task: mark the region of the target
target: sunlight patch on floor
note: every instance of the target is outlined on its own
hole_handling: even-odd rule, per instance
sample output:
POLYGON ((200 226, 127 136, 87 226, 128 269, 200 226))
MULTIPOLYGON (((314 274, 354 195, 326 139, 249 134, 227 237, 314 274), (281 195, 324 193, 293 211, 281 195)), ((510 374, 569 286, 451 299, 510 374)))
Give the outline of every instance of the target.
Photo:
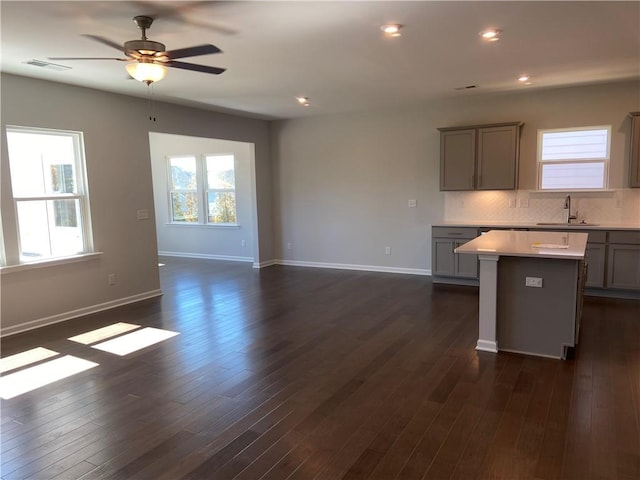
POLYGON ((88 332, 68 338, 68 340, 87 345, 110 338, 123 333, 139 328, 141 325, 130 324, 122 322, 114 324, 88 332))
POLYGON ((33 363, 58 355, 59 353, 42 347, 37 347, 26 351, 0 359, 0 373, 15 369, 33 363))
POLYGON ((100 364, 69 355, 67 355, 2 377, 0 377, 0 397, 4 399, 9 399, 81 372, 98 366, 100 364))
POLYGON ((94 348, 118 355, 123 356, 142 349, 146 347, 160 342, 179 334, 180 333, 151 327, 147 327, 142 329, 92 346, 94 348))

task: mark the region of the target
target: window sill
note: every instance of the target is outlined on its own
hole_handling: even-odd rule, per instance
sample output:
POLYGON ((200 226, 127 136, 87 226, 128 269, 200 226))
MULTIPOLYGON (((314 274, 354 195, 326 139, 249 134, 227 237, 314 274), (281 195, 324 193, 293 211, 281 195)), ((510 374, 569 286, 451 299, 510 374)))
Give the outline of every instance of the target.
POLYGON ((175 223, 167 222, 165 225, 169 227, 177 227, 200 228, 241 228, 241 224, 210 224, 188 223, 175 223))
POLYGON ((0 274, 3 275, 22 271, 56 266, 86 261, 95 259, 101 256, 104 252, 93 252, 91 253, 81 254, 65 257, 41 260, 15 265, 9 265, 0 267, 0 274))

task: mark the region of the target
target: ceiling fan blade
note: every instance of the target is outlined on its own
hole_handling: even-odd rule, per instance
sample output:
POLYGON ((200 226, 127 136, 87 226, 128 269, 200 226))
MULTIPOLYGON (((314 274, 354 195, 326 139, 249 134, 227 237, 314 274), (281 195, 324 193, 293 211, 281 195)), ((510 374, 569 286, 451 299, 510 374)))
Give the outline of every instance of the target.
POLYGON ((124 50, 123 45, 117 43, 113 41, 103 37, 97 35, 87 34, 82 35, 86 37, 87 37, 106 45, 116 49, 124 53, 124 50))
POLYGON ((166 56, 171 60, 180 58, 191 57, 209 54, 213 54, 221 52, 219 48, 213 45, 208 44, 201 45, 173 50, 162 53, 162 56, 166 56))
POLYGON ((104 57, 48 57, 49 60, 106 60, 127 61, 131 61, 131 59, 129 58, 104 57))
POLYGON ((188 63, 184 62, 176 61, 169 61, 160 63, 166 66, 205 73, 214 74, 219 74, 223 73, 226 69, 222 68, 188 63))

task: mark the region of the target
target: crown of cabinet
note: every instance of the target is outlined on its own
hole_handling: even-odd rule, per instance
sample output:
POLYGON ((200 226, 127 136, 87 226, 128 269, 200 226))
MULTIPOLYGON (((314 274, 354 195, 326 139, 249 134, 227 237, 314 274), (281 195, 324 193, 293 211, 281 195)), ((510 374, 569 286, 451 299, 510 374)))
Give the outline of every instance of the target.
POLYGON ((445 191, 476 190, 508 190, 517 188, 520 137, 523 122, 509 122, 489 124, 438 128, 440 135, 440 190, 445 191))

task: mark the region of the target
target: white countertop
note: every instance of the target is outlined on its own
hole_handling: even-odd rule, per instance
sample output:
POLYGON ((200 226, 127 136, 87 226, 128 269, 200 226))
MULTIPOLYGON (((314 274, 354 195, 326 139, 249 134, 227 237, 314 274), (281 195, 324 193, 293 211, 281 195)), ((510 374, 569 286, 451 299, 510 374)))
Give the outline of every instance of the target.
POLYGON ((530 231, 492 230, 474 239, 455 249, 455 253, 506 256, 511 256, 581 260, 585 255, 586 245, 588 237, 588 233, 571 232, 530 231))
POLYGON ((640 224, 620 223, 607 223, 587 224, 573 223, 569 225, 563 224, 542 225, 531 222, 523 222, 497 221, 493 220, 484 222, 480 221, 469 222, 459 221, 444 221, 437 223, 433 223, 433 226, 452 227, 466 227, 489 228, 493 227, 498 228, 531 228, 548 230, 552 231, 561 230, 565 231, 568 230, 574 231, 587 230, 640 230, 640 224))

